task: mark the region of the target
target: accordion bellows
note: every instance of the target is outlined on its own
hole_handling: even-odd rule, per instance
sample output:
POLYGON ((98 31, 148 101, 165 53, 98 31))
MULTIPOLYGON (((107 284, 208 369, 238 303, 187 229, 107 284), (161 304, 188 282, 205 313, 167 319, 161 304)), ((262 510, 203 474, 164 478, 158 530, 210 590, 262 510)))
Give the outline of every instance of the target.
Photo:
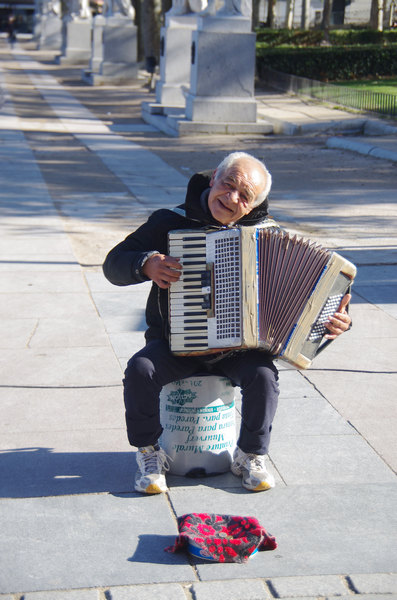
POLYGON ((171 285, 169 294, 170 308, 170 348, 176 354, 187 355, 208 354, 225 350, 256 348, 261 349, 300 368, 308 368, 317 353, 326 331, 325 322, 337 309, 341 299, 349 288, 356 274, 355 266, 338 254, 323 247, 317 243, 272 227, 237 227, 221 230, 182 230, 169 232, 169 254, 181 258, 182 278, 171 285))

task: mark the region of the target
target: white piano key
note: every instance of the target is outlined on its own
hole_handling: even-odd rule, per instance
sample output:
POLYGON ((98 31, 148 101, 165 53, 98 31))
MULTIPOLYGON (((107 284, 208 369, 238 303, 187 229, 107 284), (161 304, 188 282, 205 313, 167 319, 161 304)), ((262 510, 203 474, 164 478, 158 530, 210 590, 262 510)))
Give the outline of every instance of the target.
POLYGON ((185 284, 181 285, 178 285, 179 282, 175 284, 171 284, 170 291, 171 298, 175 298, 180 297, 191 295, 204 295, 201 286, 193 287, 185 284))
POLYGON ((173 333, 172 338, 175 343, 188 342, 201 343, 203 344, 208 343, 208 336, 199 333, 190 335, 186 334, 174 334, 173 333))
POLYGON ((190 328, 188 331, 181 328, 172 328, 171 331, 171 335, 179 335, 188 336, 191 334, 192 336, 203 335, 208 339, 208 333, 206 329, 194 329, 190 330, 190 328))
POLYGON ((188 316, 177 316, 172 320, 171 327, 180 327, 196 325, 199 326, 207 326, 207 317, 203 315, 204 316, 198 316, 194 317, 188 316))
POLYGON ((177 310, 188 312, 191 311, 191 312, 195 312, 201 310, 203 302, 199 303, 179 302, 175 302, 177 303, 173 303, 173 307, 172 308, 174 312, 177 310))

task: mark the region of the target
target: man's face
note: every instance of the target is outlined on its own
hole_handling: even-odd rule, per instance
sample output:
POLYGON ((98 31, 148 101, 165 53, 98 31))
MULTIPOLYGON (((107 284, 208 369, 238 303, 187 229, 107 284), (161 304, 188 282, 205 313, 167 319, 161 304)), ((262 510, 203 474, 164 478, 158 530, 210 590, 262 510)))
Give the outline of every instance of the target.
POLYGON ((213 217, 220 223, 224 225, 228 225, 236 222, 251 211, 258 194, 265 188, 265 176, 257 166, 251 161, 247 159, 242 159, 237 161, 217 179, 215 179, 215 172, 210 183, 211 188, 208 199, 208 203, 209 209, 213 217))

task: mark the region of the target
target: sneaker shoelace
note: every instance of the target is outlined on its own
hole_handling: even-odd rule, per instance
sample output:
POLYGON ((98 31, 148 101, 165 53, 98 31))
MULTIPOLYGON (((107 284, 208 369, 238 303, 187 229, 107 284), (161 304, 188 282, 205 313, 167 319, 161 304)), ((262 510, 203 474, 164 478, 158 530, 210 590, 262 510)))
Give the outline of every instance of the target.
POLYGON ((265 468, 265 459, 261 455, 251 454, 247 454, 244 461, 243 462, 244 466, 248 467, 248 469, 253 468, 251 469, 258 470, 264 470, 265 468))
POLYGON ((164 451, 165 450, 159 449, 161 450, 155 450, 152 452, 142 453, 141 456, 143 461, 145 472, 146 474, 155 473, 161 473, 163 469, 167 471, 170 469, 168 461, 169 458, 164 451))

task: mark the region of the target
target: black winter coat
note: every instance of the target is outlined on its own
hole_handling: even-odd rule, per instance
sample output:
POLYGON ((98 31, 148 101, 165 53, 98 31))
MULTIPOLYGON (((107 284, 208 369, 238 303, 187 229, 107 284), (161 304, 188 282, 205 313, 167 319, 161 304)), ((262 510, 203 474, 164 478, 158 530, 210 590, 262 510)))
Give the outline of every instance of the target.
MULTIPOLYGON (((105 276, 111 283, 121 286, 135 284, 147 281, 140 269, 149 252, 157 251, 162 254, 167 254, 167 235, 169 231, 174 229, 223 228, 212 216, 202 195, 209 188, 212 172, 195 174, 189 181, 186 194, 185 203, 179 206, 186 215, 186 217, 172 210, 162 209, 155 211, 146 222, 109 252, 104 262, 103 269, 105 276)), ((168 321, 168 290, 160 288, 153 282, 146 306, 146 319, 148 327, 145 336, 147 341, 160 338, 168 339, 169 334, 168 321)), ((248 214, 238 221, 238 225, 247 226, 252 226, 264 221, 268 214, 267 198, 263 203, 256 207, 248 214)))

